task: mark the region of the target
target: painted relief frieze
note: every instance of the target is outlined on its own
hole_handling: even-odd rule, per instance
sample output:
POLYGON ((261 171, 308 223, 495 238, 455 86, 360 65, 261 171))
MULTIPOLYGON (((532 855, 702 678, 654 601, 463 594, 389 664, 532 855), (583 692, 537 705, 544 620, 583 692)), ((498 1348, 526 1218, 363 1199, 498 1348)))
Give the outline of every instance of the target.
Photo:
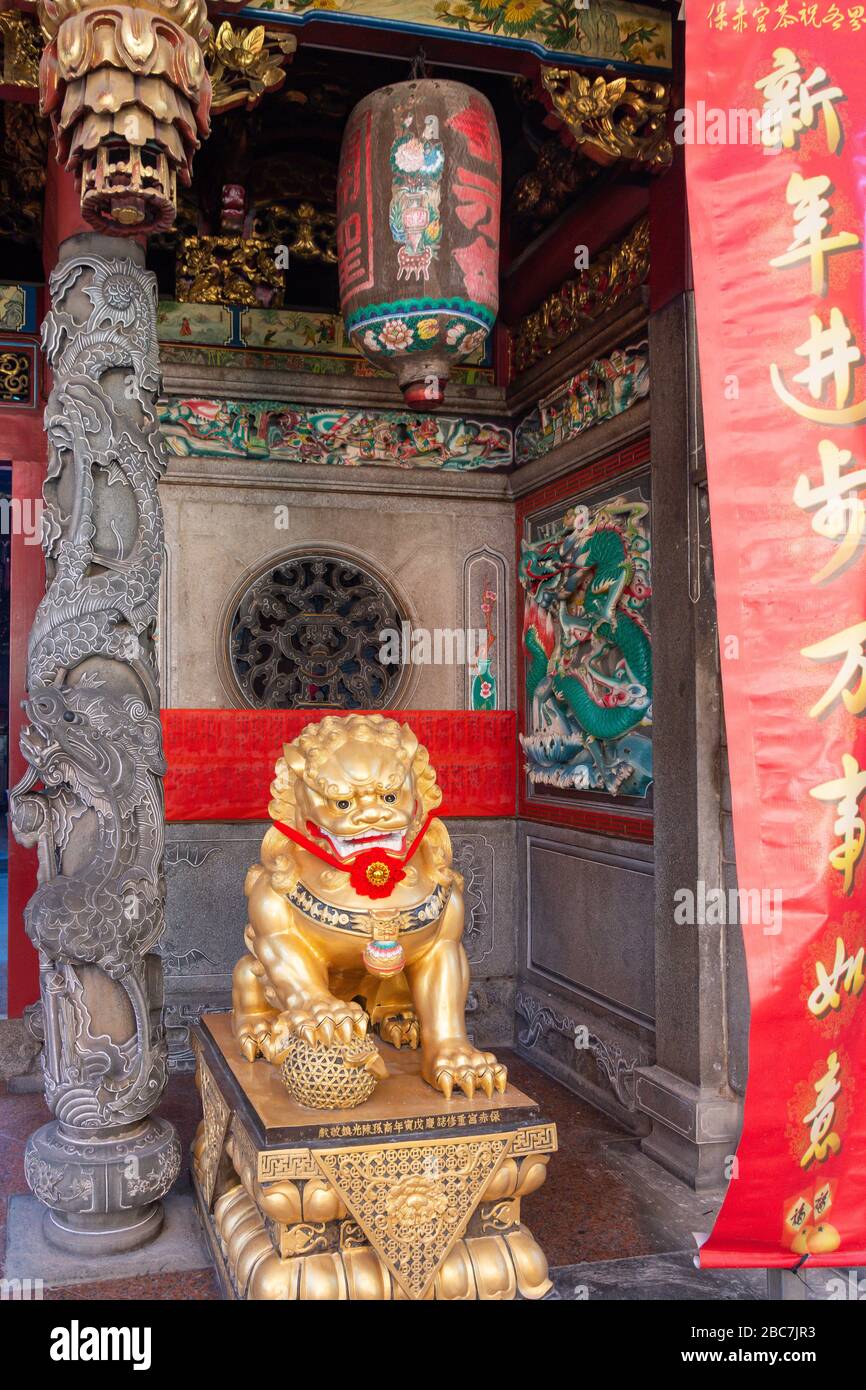
POLYGON ((396 411, 348 410, 338 407, 316 408, 269 401, 242 402, 178 398, 165 403, 160 414, 166 448, 176 456, 233 457, 280 460, 293 463, 312 462, 351 466, 373 463, 380 466, 471 469, 509 465, 513 462, 513 434, 509 428, 487 422, 396 411))
POLYGON ((506 563, 503 555, 485 546, 466 557, 463 568, 463 603, 464 627, 483 634, 478 650, 464 669, 464 703, 466 708, 479 711, 488 711, 505 708, 507 703, 506 677, 507 627, 505 596, 506 590, 506 563))
MULTIPOLYGON (((389 374, 363 357, 349 339, 342 316, 325 311, 260 306, 260 300, 253 304, 214 302, 208 303, 162 299, 158 306, 157 328, 163 361, 180 365, 227 366, 298 372, 319 375, 386 379, 389 374)), ((493 384, 494 379, 489 345, 481 345, 451 369, 452 378, 464 385, 493 384)))
POLYGON ((375 25, 402 31, 471 37, 473 41, 586 63, 609 63, 638 68, 669 68, 672 62, 672 28, 670 15, 619 0, 597 0, 585 9, 576 7, 572 0, 400 0, 399 6, 392 0, 260 0, 249 12, 285 16, 289 22, 310 22, 325 13, 331 22, 338 18, 348 25, 375 25))
POLYGON ((644 342, 615 351, 609 357, 593 361, 550 393, 522 421, 515 431, 515 451, 517 463, 528 462, 567 442, 594 425, 622 413, 649 394, 648 344, 644 342))

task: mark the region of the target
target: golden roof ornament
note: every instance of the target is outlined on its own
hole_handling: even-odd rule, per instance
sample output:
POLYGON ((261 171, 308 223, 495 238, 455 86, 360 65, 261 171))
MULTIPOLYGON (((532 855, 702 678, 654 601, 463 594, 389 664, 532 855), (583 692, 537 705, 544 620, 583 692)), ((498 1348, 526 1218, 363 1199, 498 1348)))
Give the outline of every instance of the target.
POLYGON ((670 84, 628 77, 587 76, 575 70, 542 66, 540 76, 544 102, 563 125, 566 139, 589 158, 604 166, 620 161, 660 172, 672 162, 672 147, 666 130, 670 93, 670 84))
POLYGON ((264 24, 248 29, 235 30, 229 21, 223 21, 214 37, 208 41, 205 51, 213 88, 212 107, 214 116, 242 106, 252 110, 264 95, 278 90, 284 84, 286 75, 284 67, 297 49, 297 39, 293 36, 266 31, 264 24))

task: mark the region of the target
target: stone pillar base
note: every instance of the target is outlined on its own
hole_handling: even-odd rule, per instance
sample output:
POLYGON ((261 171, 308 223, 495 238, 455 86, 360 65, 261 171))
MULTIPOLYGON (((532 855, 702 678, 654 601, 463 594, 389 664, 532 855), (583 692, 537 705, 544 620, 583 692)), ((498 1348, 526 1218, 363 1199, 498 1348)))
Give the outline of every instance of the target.
POLYGON ((352 1109, 310 1110, 290 1099, 277 1068, 263 1060, 244 1062, 232 1037, 229 1016, 207 1015, 192 1029, 204 1115, 192 1147, 193 1178, 200 1217, 226 1298, 244 1300, 475 1300, 544 1299, 553 1293, 545 1255, 521 1219, 521 1200, 543 1184, 549 1154, 556 1149, 556 1127, 542 1118, 535 1103, 511 1086, 495 1098, 453 1096, 450 1103, 420 1079, 420 1054, 377 1044, 390 1072, 369 1099, 352 1109))
POLYGON ((652 1132, 641 1142, 642 1151, 696 1190, 722 1189, 732 1177, 732 1165, 741 1125, 741 1107, 738 1101, 727 1099, 708 1089, 696 1087, 675 1074, 659 1066, 636 1069, 635 1099, 638 1109, 649 1116, 653 1124, 652 1132))
POLYGON ((85 1255, 112 1254, 134 1250, 156 1238, 164 1222, 161 1200, 178 1176, 181 1157, 180 1143, 172 1125, 157 1117, 150 1117, 118 1138, 98 1141, 64 1134, 57 1120, 44 1126, 30 1136, 25 1154, 25 1173, 33 1194, 46 1206, 44 1234, 50 1246, 68 1253, 85 1255))

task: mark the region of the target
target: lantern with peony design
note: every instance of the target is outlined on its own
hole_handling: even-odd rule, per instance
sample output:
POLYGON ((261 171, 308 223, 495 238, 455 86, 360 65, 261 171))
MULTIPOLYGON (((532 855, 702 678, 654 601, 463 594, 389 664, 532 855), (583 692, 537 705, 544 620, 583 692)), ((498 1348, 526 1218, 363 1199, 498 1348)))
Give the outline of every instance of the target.
POLYGON ((351 341, 368 360, 395 373, 408 404, 414 408, 441 404, 451 365, 476 354, 486 341, 498 309, 498 264, 501 163, 500 139, 491 105, 479 92, 457 82, 424 78, 378 90, 359 102, 349 118, 340 155, 337 238, 342 312, 351 341))

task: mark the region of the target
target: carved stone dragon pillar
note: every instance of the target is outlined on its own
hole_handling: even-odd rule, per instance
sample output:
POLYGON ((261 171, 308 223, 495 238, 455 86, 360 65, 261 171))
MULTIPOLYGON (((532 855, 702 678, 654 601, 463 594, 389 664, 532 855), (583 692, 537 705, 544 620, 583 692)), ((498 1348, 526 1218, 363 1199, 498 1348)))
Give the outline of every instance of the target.
POLYGON ((159 386, 155 277, 145 270, 142 247, 119 238, 168 226, 174 219, 176 178, 189 182, 192 154, 207 130, 211 88, 200 48, 210 35, 205 0, 40 0, 40 19, 47 42, 40 63, 40 104, 51 118, 59 159, 77 178, 84 221, 114 235, 75 235, 62 243, 50 284, 52 306, 43 324, 43 350, 54 379, 45 414, 48 455, 43 534, 48 584, 29 639, 26 716, 22 747, 30 768, 10 796, 12 828, 20 843, 39 848, 39 887, 25 910, 26 927, 40 958, 45 1095, 55 1118, 29 1139, 25 1163, 29 1186, 47 1208, 45 1230, 50 1243, 78 1253, 112 1252, 143 1245, 161 1229, 163 1197, 179 1172, 182 1150, 172 1125, 152 1114, 166 1085, 167 1059, 162 1017, 162 968, 155 949, 164 924, 162 748, 154 635, 163 544, 158 482, 165 465, 155 402, 159 386))
POLYGON ((165 1085, 167 1065, 161 1010, 161 963, 153 951, 164 925, 162 756, 158 680, 153 640, 164 535, 157 486, 165 464, 155 404, 159 381, 156 334, 156 286, 139 246, 87 234, 66 240, 50 283, 52 307, 43 324, 43 347, 55 381, 44 416, 49 453, 43 525, 48 584, 29 638, 27 721, 21 744, 30 769, 11 795, 13 830, 20 843, 39 846, 39 887, 26 908, 26 927, 40 955, 46 1099, 56 1118, 29 1139, 25 1167, 30 1188, 49 1208, 46 1232, 52 1243, 78 1250, 131 1248, 156 1234, 163 1218, 159 1201, 177 1176, 182 1151, 172 1125, 151 1115, 165 1085))

